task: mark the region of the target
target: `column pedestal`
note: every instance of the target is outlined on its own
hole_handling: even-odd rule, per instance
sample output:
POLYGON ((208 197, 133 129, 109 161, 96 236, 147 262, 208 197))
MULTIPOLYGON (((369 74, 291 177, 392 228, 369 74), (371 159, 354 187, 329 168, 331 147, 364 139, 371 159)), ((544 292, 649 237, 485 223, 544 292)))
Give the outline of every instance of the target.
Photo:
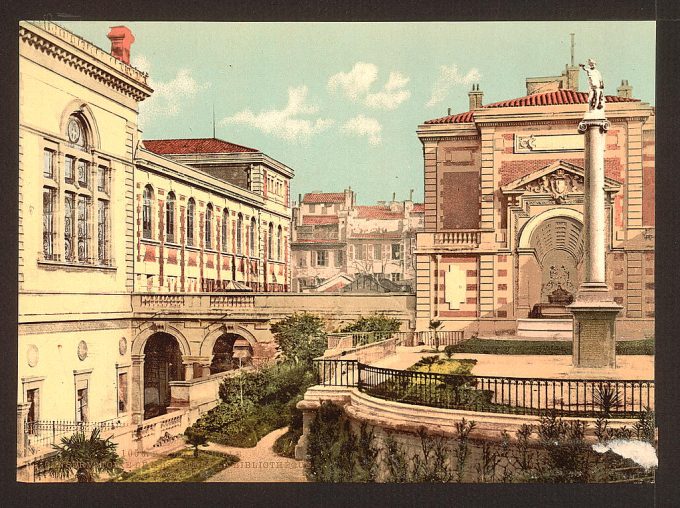
POLYGON ((576 367, 591 368, 616 368, 616 354, 615 350, 616 338, 616 319, 622 308, 612 300, 606 285, 584 283, 579 289, 576 301, 568 306, 574 317, 573 332, 572 366, 576 367))

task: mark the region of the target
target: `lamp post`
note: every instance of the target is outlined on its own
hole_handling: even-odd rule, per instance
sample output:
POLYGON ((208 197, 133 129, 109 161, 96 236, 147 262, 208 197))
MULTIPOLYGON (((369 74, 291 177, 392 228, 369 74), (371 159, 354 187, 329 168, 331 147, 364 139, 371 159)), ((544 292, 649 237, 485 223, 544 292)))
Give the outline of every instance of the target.
POLYGON ((242 359, 250 357, 250 353, 248 347, 239 346, 235 346, 234 349, 233 358, 238 358, 239 362, 239 372, 240 394, 240 399, 241 405, 243 408, 243 393, 242 368, 242 359))

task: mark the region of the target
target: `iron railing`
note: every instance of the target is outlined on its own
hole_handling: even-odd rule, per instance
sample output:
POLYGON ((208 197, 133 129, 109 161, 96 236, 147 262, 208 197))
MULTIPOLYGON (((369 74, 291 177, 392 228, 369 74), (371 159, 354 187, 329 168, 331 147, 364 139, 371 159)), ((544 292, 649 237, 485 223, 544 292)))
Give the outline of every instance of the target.
POLYGON ((77 432, 84 432, 87 438, 92 431, 97 427, 100 431, 109 430, 113 430, 124 425, 120 420, 116 419, 106 420, 107 421, 91 422, 61 421, 25 421, 25 442, 28 454, 44 448, 49 448, 54 444, 59 444, 62 437, 69 436, 77 432))
POLYGON ((524 415, 546 415, 553 411, 561 416, 588 417, 637 418, 642 411, 654 409, 654 381, 644 380, 558 379, 463 375, 451 375, 436 373, 389 369, 364 364, 354 360, 320 359, 315 361, 320 384, 326 386, 357 386, 359 390, 377 398, 410 404, 452 409, 524 415))

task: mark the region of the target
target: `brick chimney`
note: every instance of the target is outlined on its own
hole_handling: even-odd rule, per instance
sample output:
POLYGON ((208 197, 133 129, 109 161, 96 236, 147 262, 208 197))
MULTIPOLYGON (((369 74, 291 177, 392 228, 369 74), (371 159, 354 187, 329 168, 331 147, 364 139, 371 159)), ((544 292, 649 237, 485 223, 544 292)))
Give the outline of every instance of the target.
POLYGON ((470 111, 478 109, 482 107, 483 93, 479 89, 479 84, 472 84, 472 90, 468 93, 469 99, 469 107, 470 111))
POLYGON ((130 63, 130 48, 135 39, 129 28, 125 26, 113 26, 107 36, 111 41, 111 54, 112 56, 129 65, 130 63))
POLYGON ((632 86, 630 86, 628 80, 622 80, 620 85, 617 89, 617 94, 619 97, 626 98, 632 98, 632 86))

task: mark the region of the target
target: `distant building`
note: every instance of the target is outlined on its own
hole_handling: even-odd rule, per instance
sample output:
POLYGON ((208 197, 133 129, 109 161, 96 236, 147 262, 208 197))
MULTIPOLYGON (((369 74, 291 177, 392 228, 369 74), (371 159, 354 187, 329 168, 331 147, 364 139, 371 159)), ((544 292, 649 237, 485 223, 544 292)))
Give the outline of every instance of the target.
MULTIPOLYGON (((583 202, 584 138, 576 129, 587 108, 587 93, 577 91, 578 68, 571 64, 561 76, 526 79, 527 96, 485 105, 478 85, 472 86, 469 111, 427 121, 418 127, 418 136, 423 145, 425 180, 425 226, 417 241, 417 328, 426 329, 431 319, 443 320, 446 330, 465 330, 472 334, 517 333, 524 326, 533 327, 543 311, 554 313, 551 300, 570 301, 583 278, 583 202)), ((654 331, 654 180, 655 112, 652 106, 632 97, 632 89, 625 79, 615 95, 606 95, 606 113, 611 124, 606 137, 605 161, 608 225, 607 280, 615 299, 623 308, 616 325, 618 337, 641 337, 654 331)), ((553 319, 543 331, 551 337, 558 325, 553 319)), ((571 335, 571 319, 564 319, 565 334, 571 335)))
POLYGON ((307 292, 356 291, 412 291, 414 287, 415 271, 412 254, 416 232, 423 227, 424 207, 411 200, 384 202, 369 206, 356 205, 355 194, 350 188, 337 193, 311 192, 301 197, 299 206, 293 208, 293 234, 291 244, 292 258, 293 290, 307 292))

